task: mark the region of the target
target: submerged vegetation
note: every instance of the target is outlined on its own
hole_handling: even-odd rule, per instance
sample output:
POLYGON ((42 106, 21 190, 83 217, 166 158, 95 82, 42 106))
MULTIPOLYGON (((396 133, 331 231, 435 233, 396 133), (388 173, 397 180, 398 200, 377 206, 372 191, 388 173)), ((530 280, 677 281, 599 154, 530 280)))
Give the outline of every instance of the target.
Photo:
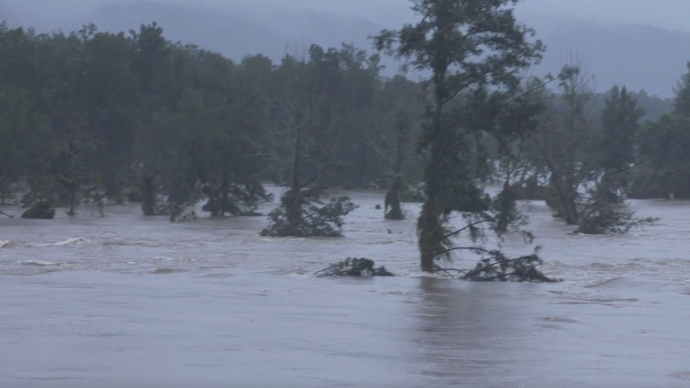
POLYGON ((380 276, 389 277, 394 275, 386 270, 383 266, 376 268, 373 260, 362 258, 347 258, 347 259, 332 265, 325 269, 317 272, 314 275, 318 277, 341 276, 361 277, 364 276, 380 276))
MULTIPOLYGON (((100 32, 95 25, 86 25, 76 32, 39 34, 33 30, 0 25, 0 204, 18 203, 26 210, 22 218, 54 218, 56 208, 66 208, 68 216, 77 216, 80 203, 97 204, 102 217, 104 201, 139 203, 144 216, 165 216, 174 222, 196 220, 198 203, 209 217, 256 216, 259 205, 273 200, 262 184, 268 180, 286 188, 261 235, 275 237, 341 237, 344 217, 358 207, 347 196, 332 196, 333 189, 384 189, 382 220, 404 220, 404 202, 422 203, 417 225, 420 268, 428 272, 453 272, 438 265, 461 250, 481 256, 476 269, 455 273, 465 280, 553 281, 537 271, 542 259, 536 253, 512 259, 500 251, 486 247, 489 235, 522 234, 531 242, 527 218, 518 211, 518 200, 544 200, 557 218, 584 234, 623 233, 656 220, 636 218, 627 202, 627 198, 690 198, 690 72, 680 77, 674 102, 616 86, 604 94, 596 93, 582 60, 574 56, 558 75, 525 78, 520 75, 539 62, 545 49, 532 30, 515 19, 512 0, 411 0, 417 22, 371 36, 375 54, 348 44, 335 48, 301 47, 276 62, 258 53, 237 62, 194 45, 170 42, 156 22, 122 33, 100 32), (431 76, 418 82, 403 75, 383 77, 380 55, 392 55, 404 65, 431 76), (494 199, 484 192, 487 181, 503 185, 494 199), (667 113, 641 124, 648 108, 658 113, 665 105, 667 113), (464 225, 454 230, 449 220, 462 218, 464 225)), ((334 275, 377 274, 372 260, 349 259, 325 272, 334 275)))
POLYGON ((269 214, 270 225, 261 232, 261 236, 284 237, 338 237, 342 235, 343 218, 357 207, 347 197, 331 198, 329 202, 325 204, 321 201, 322 191, 316 187, 311 189, 289 190, 280 198, 280 206, 269 214))

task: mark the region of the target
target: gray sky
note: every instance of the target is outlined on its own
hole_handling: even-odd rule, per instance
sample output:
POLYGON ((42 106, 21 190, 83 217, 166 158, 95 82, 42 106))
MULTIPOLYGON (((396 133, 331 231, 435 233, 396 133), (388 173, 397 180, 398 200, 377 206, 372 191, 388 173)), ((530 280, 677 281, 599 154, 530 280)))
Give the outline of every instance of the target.
MULTIPOLYGON (((523 0, 517 7, 519 15, 530 16, 545 16, 555 18, 572 18, 592 21, 633 23, 642 24, 669 29, 679 29, 690 31, 690 0, 523 0)), ((409 20, 411 13, 408 9, 408 2, 403 0, 254 0, 250 6, 265 8, 278 6, 287 7, 297 7, 346 14, 352 16, 365 17, 377 22, 398 24, 401 20, 409 20)), ((226 4, 233 1, 223 0, 203 0, 217 4, 226 4)))
MULTIPOLYGON (((205 48, 221 52, 235 59, 251 54, 262 53, 276 59, 285 54, 286 45, 302 42, 307 44, 314 43, 327 47, 338 46, 343 42, 351 42, 364 49, 371 50, 371 43, 366 36, 384 28, 397 28, 404 22, 415 20, 405 0, 60 0, 0 0, 0 20, 7 18, 12 26, 35 26, 41 32, 59 29, 74 31, 85 23, 94 22, 103 30, 127 30, 155 20, 163 26, 169 39, 198 44, 205 48)), ((548 49, 542 65, 533 69, 537 74, 557 72, 563 63, 562 58, 574 50, 582 55, 590 71, 597 76, 598 90, 606 90, 614 84, 624 84, 635 90, 645 89, 652 94, 669 97, 679 76, 686 71, 685 62, 690 59, 690 0, 524 0, 517 5, 518 19, 537 30, 537 36, 546 42, 548 49)), ((394 71, 397 65, 388 61, 389 70, 394 71)))
MULTIPOLYGON (((690 14, 690 0, 525 0, 518 5, 519 14, 529 18, 537 17, 549 20, 564 18, 573 18, 592 21, 637 23, 669 29, 678 29, 690 31, 690 25, 687 21, 690 14)), ((260 10, 283 8, 323 11, 369 19, 378 23, 396 25, 405 20, 409 20, 408 2, 403 0, 255 0, 248 2, 244 0, 166 0, 161 3, 180 2, 190 4, 210 4, 228 9, 239 7, 260 10)), ((46 20, 52 18, 71 15, 101 4, 116 2, 121 3, 133 3, 139 0, 2 0, 9 8, 31 13, 33 18, 46 20)))

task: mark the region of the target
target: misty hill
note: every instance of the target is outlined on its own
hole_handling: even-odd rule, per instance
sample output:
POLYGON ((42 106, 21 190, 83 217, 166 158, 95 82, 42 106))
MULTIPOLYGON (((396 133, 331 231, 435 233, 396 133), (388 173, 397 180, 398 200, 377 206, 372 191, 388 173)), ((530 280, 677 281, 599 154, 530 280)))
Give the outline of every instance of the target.
MULTIPOLYGON (((324 7, 309 9, 303 5, 289 9, 263 7, 213 2, 188 4, 171 2, 139 1, 130 0, 108 4, 102 3, 86 8, 77 8, 70 12, 62 10, 59 16, 33 15, 28 11, 22 12, 3 10, 0 19, 8 19, 11 25, 34 25, 42 32, 61 28, 67 31, 75 30, 82 24, 93 22, 102 30, 114 31, 127 30, 155 20, 166 29, 166 36, 173 40, 197 44, 205 48, 221 52, 233 59, 238 59, 248 54, 261 53, 277 60, 287 52, 293 53, 314 43, 327 47, 338 46, 343 42, 353 43, 359 47, 371 49, 367 36, 389 26, 381 23, 380 18, 356 17, 351 14, 327 12, 324 7)), ((583 57, 590 73, 596 75, 598 91, 609 89, 614 83, 627 85, 631 90, 646 90, 650 95, 670 96, 677 79, 685 70, 685 62, 690 59, 690 33, 668 30, 640 25, 568 21, 531 14, 523 15, 524 22, 538 30, 538 35, 549 47, 542 64, 534 70, 537 74, 556 73, 570 52, 575 51, 583 57)), ((390 60, 384 60, 389 75, 397 71, 397 65, 390 60)))
POLYGON ((672 89, 681 75, 687 71, 685 65, 690 58, 690 33, 679 31, 672 31, 646 26, 632 24, 622 25, 606 25, 571 21, 547 28, 539 28, 538 23, 532 23, 538 30, 540 38, 549 46, 540 70, 544 71, 557 72, 570 50, 575 50, 583 57, 589 72, 596 76, 597 90, 607 90, 615 83, 627 85, 631 90, 646 90, 649 94, 667 97, 672 95, 672 89))

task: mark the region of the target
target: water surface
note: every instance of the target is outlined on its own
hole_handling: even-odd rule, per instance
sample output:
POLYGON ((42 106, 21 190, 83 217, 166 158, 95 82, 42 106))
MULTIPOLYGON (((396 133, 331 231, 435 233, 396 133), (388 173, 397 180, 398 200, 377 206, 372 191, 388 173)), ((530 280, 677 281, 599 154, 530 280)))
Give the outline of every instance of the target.
MULTIPOLYGON (((200 219, 197 223, 171 224, 164 218, 143 218, 137 206, 107 206, 104 219, 93 207, 81 206, 79 216, 71 220, 60 210, 55 221, 0 219, 0 387, 113 387, 131 383, 150 386, 353 387, 690 387, 690 261, 687 234, 690 229, 690 203, 679 201, 634 201, 638 215, 661 217, 660 224, 622 236, 578 236, 553 217, 542 202, 522 203, 547 263, 543 271, 566 281, 559 284, 489 284, 461 282, 423 276, 419 273, 413 217, 419 210, 415 205, 406 205, 412 219, 400 222, 385 221, 375 205, 382 202, 383 192, 348 193, 361 207, 347 217, 343 239, 276 239, 257 236, 266 218, 200 219), (317 279, 309 274, 348 256, 370 257, 400 276, 374 279, 317 279)), ((507 236, 504 248, 515 255, 531 252, 519 236, 507 236)), ((467 254, 453 260, 456 267, 471 267, 477 258, 467 254)), ((19 214, 19 209, 5 208, 8 213, 19 214)))

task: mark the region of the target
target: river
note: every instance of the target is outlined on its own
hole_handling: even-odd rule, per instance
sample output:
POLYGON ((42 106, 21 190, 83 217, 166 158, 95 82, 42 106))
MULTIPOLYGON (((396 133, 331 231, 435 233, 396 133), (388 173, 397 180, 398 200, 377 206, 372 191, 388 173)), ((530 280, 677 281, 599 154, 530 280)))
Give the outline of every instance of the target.
MULTIPOLYGON (((267 222, 264 217, 213 219, 202 217, 198 222, 172 224, 165 218, 144 218, 136 205, 106 206, 103 219, 94 207, 82 206, 76 218, 69 218, 61 208, 53 221, 0 218, 0 387, 61 388, 135 386, 168 387, 444 387, 690 387, 690 239, 690 202, 677 201, 632 201, 639 216, 662 218, 657 225, 636 230, 625 236, 584 236, 569 234, 570 229, 554 218, 543 202, 521 202, 546 262, 543 271, 566 281, 556 284, 523 284, 475 283, 441 279, 419 273, 414 220, 419 206, 407 203, 410 220, 395 222, 383 220, 381 191, 348 193, 360 207, 345 218, 344 239, 273 239, 257 235, 267 222), (348 256, 369 257, 399 276, 391 278, 314 278, 310 274, 348 256)), ((516 254, 531 252, 516 235, 507 236, 503 249, 516 254)), ((455 267, 471 267, 477 259, 469 256, 455 258, 455 267)), ((3 208, 7 213, 19 215, 20 209, 3 208)), ((276 204, 265 204, 260 211, 268 211, 276 204)))

